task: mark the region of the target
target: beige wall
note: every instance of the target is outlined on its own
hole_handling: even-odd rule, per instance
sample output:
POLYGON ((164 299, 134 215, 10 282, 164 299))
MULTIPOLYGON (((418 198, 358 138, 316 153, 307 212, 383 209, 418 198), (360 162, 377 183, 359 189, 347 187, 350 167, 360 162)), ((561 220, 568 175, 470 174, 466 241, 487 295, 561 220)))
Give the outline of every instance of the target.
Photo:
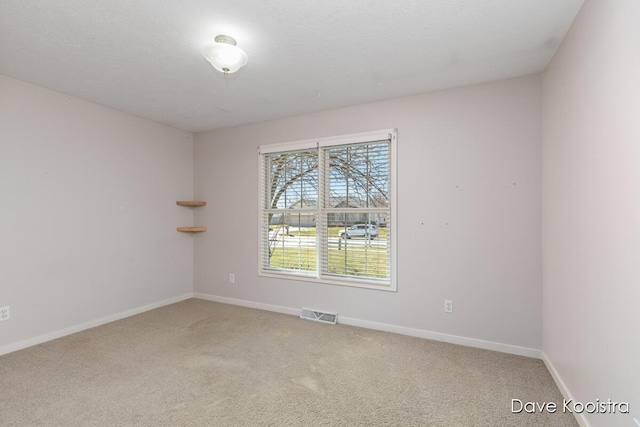
POLYGON ((421 334, 447 340, 457 336, 484 341, 463 343, 484 346, 487 341, 512 345, 507 351, 518 351, 517 345, 531 350, 541 348, 541 77, 530 76, 516 79, 403 98, 197 134, 195 138, 195 196, 209 201, 207 208, 195 211, 196 223, 208 226, 210 231, 195 238, 195 291, 205 295, 288 308, 309 307, 337 311, 343 320, 376 327, 383 324, 401 327, 401 332, 429 331, 446 335, 421 334), (257 277, 257 149, 259 145, 398 127, 398 293, 257 277), (453 299, 455 310, 453 315, 443 313, 443 299, 453 299), (235 273, 235 285, 228 284, 229 273, 235 273))
MULTIPOLYGON (((633 0, 589 0, 585 4, 544 76, 543 212, 544 260, 544 352, 572 395, 579 401, 608 400, 629 401, 635 417, 640 420, 640 101, 640 2, 633 0)), ((631 416, 592 415, 587 417, 593 426, 632 426, 631 416)))
POLYGON ((0 297, 0 306, 10 305, 11 320, 0 323, 0 353, 56 336, 58 332, 76 330, 100 319, 178 297, 192 292, 193 241, 191 237, 176 233, 175 226, 192 224, 192 211, 175 206, 176 199, 191 198, 193 190, 193 143, 191 134, 10 78, 0 76, 0 297))

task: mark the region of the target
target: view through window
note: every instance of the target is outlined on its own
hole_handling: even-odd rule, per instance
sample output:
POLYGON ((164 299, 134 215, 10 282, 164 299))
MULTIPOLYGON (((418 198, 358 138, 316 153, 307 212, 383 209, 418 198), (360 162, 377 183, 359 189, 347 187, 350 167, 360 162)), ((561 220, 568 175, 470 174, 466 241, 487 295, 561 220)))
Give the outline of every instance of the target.
POLYGON ((396 136, 394 131, 285 145, 260 147, 261 183, 260 206, 260 273, 264 275, 280 275, 319 281, 395 290, 394 271, 394 243, 392 226, 394 218, 394 168, 396 136))

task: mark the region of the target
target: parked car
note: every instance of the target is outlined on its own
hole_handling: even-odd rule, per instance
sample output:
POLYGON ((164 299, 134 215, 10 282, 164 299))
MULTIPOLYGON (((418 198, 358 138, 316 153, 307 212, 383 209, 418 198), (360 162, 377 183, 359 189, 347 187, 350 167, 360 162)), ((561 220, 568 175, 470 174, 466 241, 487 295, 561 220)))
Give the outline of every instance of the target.
POLYGON ((340 230, 339 234, 341 238, 345 239, 350 239, 354 237, 362 237, 366 238, 373 239, 378 236, 378 231, 376 225, 356 224, 344 230, 340 230))

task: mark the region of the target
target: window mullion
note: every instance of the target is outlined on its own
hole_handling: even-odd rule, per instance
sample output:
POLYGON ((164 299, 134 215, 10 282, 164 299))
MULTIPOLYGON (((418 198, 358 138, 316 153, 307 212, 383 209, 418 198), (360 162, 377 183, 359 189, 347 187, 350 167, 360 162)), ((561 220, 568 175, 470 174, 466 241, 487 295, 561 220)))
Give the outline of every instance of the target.
POLYGON ((325 168, 325 150, 319 147, 318 148, 318 198, 316 216, 316 277, 320 278, 325 267, 324 263, 327 238, 326 227, 323 211, 326 204, 326 188, 327 184, 325 178, 328 174, 325 168))

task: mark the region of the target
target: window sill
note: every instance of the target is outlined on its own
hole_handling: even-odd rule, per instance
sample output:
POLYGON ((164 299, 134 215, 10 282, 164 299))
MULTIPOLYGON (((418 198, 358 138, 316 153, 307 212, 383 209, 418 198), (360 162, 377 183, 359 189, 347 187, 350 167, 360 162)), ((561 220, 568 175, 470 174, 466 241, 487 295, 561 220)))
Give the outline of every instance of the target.
POLYGON ((314 276, 308 276, 285 273, 259 271, 258 276, 261 277, 308 282, 323 284, 327 284, 360 288, 377 290, 391 292, 397 292, 397 288, 394 284, 382 283, 377 284, 377 283, 370 281, 358 279, 319 278, 314 276))

